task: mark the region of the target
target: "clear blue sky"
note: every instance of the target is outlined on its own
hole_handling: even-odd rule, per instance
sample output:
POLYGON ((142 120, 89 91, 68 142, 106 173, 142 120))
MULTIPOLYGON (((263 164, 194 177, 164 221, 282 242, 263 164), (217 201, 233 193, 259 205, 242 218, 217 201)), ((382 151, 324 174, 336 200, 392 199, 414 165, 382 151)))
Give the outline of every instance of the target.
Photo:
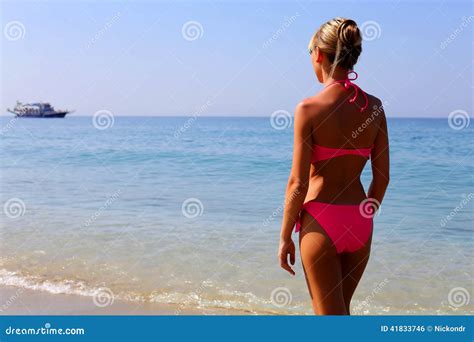
POLYGON ((152 1, 116 2, 100 1, 45 1, 41 2, 1 1, 2 38, 1 43, 1 110, 14 106, 15 100, 30 101, 40 100, 49 101, 57 107, 75 108, 78 115, 91 115, 99 109, 111 110, 115 115, 190 115, 197 111, 202 115, 243 115, 266 116, 281 108, 292 112, 297 102, 321 89, 312 71, 307 50, 308 40, 320 24, 335 16, 353 17, 360 25, 368 21, 376 21, 378 38, 364 42, 362 55, 356 68, 360 75, 359 86, 386 101, 387 115, 394 117, 445 117, 455 109, 467 110, 472 116, 472 27, 474 20, 471 1, 396 1, 264 2, 251 1, 203 2, 193 1, 176 3, 152 1), (198 39, 189 41, 183 38, 182 29, 187 21, 198 21, 203 29, 198 39), (25 28, 23 39, 7 40, 6 25, 18 20, 25 28))

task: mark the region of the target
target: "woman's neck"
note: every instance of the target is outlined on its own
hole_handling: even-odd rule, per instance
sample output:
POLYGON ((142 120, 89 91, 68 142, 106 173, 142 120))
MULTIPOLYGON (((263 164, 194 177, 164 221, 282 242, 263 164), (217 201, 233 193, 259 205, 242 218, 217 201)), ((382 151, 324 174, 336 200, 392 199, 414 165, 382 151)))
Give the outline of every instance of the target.
POLYGON ((348 75, 348 70, 342 69, 336 69, 333 74, 334 75, 329 76, 329 73, 323 72, 323 84, 325 87, 335 82, 336 81, 344 80, 347 79, 348 75))

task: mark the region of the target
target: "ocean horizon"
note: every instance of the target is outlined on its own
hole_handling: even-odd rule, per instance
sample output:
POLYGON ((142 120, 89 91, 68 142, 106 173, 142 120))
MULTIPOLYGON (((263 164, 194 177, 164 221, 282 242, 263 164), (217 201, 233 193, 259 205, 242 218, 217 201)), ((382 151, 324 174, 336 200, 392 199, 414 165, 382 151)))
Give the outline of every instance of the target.
MULTIPOLYGON (((300 262, 296 263, 296 277, 291 277, 278 266, 277 252, 284 194, 291 165, 293 133, 291 116, 282 121, 263 116, 105 116, 101 118, 75 115, 63 119, 29 120, 1 116, 1 200, 3 211, 1 226, 0 286, 26 289, 58 295, 65 294, 93 297, 105 289, 119 299, 132 302, 173 304, 185 307, 234 309, 256 314, 312 314, 310 302, 300 262)), ((472 126, 456 127, 446 118, 389 118, 388 122, 391 152, 391 183, 375 223, 372 253, 365 273, 354 296, 351 314, 474 314, 474 306, 469 302, 460 308, 451 302, 453 291, 472 288, 473 230, 472 126)), ((366 191, 371 175, 369 162, 361 176, 366 191)))
MULTIPOLYGON (((151 115, 120 114, 112 113, 113 117, 128 118, 188 118, 188 119, 192 117, 207 118, 264 118, 271 119, 272 115, 264 114, 266 115, 245 115, 237 114, 215 115, 197 115, 171 114, 149 114, 151 115)), ((431 116, 422 116, 418 117, 414 116, 400 116, 392 117, 387 115, 387 119, 390 120, 405 119, 412 120, 425 119, 429 120, 433 119, 438 120, 443 120, 449 123, 449 119, 447 117, 431 116)), ((65 119, 84 118, 93 118, 96 114, 81 114, 73 113, 68 115, 65 119)), ((15 118, 15 115, 7 113, 5 114, 1 114, 0 118, 15 118)), ((23 119, 36 119, 34 118, 30 118, 24 117, 23 119)), ((473 117, 469 116, 470 121, 473 117)))

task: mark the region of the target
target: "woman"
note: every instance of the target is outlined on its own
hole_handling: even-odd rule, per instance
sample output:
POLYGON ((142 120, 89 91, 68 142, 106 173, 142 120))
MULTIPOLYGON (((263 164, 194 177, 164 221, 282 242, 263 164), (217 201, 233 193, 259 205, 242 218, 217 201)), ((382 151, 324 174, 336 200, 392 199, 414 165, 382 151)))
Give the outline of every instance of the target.
POLYGON ((320 93, 299 103, 296 109, 294 123, 294 151, 292 169, 288 182, 281 234, 279 253, 281 267, 293 275, 295 274, 288 261, 293 265, 295 261, 295 246, 291 237, 294 225, 299 233, 301 258, 315 314, 324 315, 341 315, 350 314, 350 302, 368 261, 372 237, 373 215, 380 205, 389 182, 389 152, 386 120, 381 101, 377 98, 364 92, 352 82, 357 76, 353 69, 362 50, 362 38, 356 23, 350 19, 336 18, 321 26, 311 39, 309 51, 313 67, 318 79, 325 87, 320 93), (371 160, 373 178, 367 196, 360 181, 360 175, 368 159, 371 160))

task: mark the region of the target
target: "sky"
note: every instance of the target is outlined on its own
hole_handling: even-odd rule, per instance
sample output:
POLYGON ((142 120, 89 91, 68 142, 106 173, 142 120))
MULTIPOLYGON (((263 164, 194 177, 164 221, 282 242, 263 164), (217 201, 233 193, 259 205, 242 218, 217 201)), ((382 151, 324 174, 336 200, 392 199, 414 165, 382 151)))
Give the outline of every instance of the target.
POLYGON ((58 108, 75 109, 77 115, 91 115, 100 110, 107 110, 116 115, 161 115, 268 116, 278 110, 293 111, 298 101, 315 94, 322 89, 313 72, 307 50, 309 39, 320 25, 333 17, 340 16, 354 19, 364 32, 363 52, 355 69, 359 74, 358 85, 367 92, 382 99, 388 117, 446 117, 455 110, 466 110, 472 117, 473 99, 473 49, 472 28, 474 19, 471 1, 302 1, 184 1, 176 2, 154 1, 25 1, 1 0, 1 91, 0 114, 5 115, 7 107, 13 108, 17 99, 24 102, 48 101, 58 108))

